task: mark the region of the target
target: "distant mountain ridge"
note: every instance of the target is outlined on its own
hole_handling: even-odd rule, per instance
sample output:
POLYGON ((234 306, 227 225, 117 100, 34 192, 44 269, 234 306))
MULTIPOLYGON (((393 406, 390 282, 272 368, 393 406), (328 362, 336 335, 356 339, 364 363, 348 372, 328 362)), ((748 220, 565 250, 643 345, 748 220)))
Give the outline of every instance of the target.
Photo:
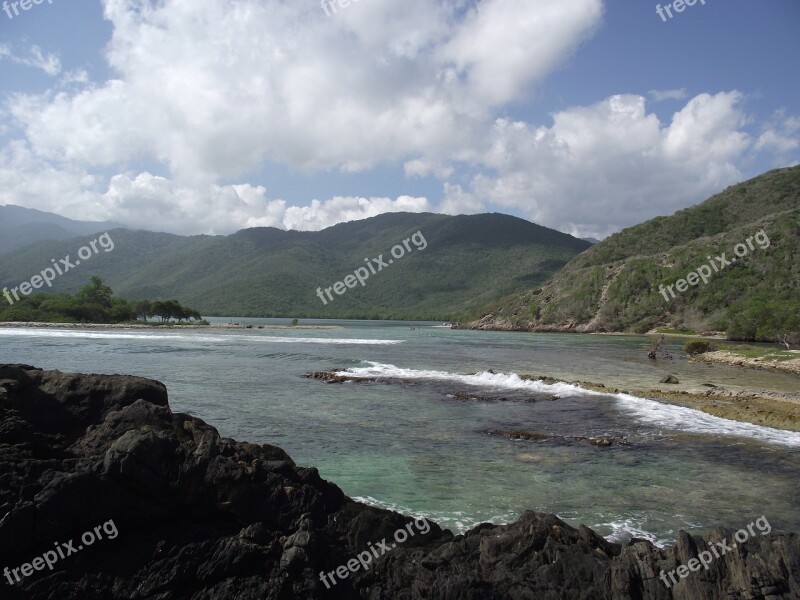
POLYGON ((120 224, 112 222, 94 222, 73 220, 56 214, 13 205, 0 205, 0 254, 12 251, 39 241, 52 240, 66 240, 76 236, 94 233, 101 233, 109 229, 120 228, 120 224))
MULTIPOLYGON (((88 282, 90 275, 98 275, 120 295, 129 298, 174 299, 201 311, 204 315, 344 318, 376 318, 452 320, 478 314, 481 307, 529 287, 540 284, 590 244, 566 234, 506 215, 494 214, 452 216, 427 213, 388 213, 364 220, 342 223, 318 232, 286 231, 274 228, 247 229, 228 236, 181 236, 141 231, 111 230, 116 249, 99 255, 67 276, 57 279, 53 290, 74 293, 88 282), (326 289, 381 255, 391 261, 391 249, 419 231, 428 243, 425 249, 415 248, 370 277, 364 286, 358 285, 324 305, 317 295, 317 288, 326 289)), ((17 285, 46 267, 52 258, 75 252, 85 239, 41 242, 4 255, 0 261, 0 286, 17 285)))
POLYGON ((772 340, 782 332, 800 336, 800 166, 772 171, 730 188, 700 204, 666 217, 659 217, 610 236, 579 255, 541 287, 533 287, 486 310, 483 317, 468 324, 469 328, 535 331, 609 332, 614 331, 642 333, 659 326, 696 330, 726 330, 732 339, 772 340), (770 243, 768 249, 749 249, 747 255, 716 273, 707 281, 665 300, 658 287, 673 285, 721 253, 733 258, 733 248, 763 229, 770 243))

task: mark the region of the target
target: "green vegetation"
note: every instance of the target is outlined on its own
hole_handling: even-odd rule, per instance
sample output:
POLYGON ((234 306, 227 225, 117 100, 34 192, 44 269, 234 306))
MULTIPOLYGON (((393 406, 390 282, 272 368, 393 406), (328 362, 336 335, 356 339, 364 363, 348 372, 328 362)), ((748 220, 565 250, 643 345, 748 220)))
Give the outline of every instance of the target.
POLYGON ((708 342, 699 340, 696 340, 685 343, 684 350, 687 354, 692 355, 692 356, 712 351, 716 349, 713 345, 708 342))
POLYGON ((75 296, 61 293, 55 294, 39 293, 22 299, 12 305, 0 305, 0 322, 92 323, 103 324, 114 324, 132 322, 142 319, 147 322, 149 317, 158 317, 162 324, 187 321, 194 321, 207 324, 197 311, 182 306, 175 300, 159 301, 151 302, 147 300, 136 302, 114 296, 112 289, 103 283, 101 278, 93 276, 90 284, 81 289, 75 296))
POLYGON ((796 360, 800 357, 797 353, 770 347, 736 344, 722 344, 716 349, 749 358, 757 358, 763 360, 779 360, 777 361, 796 360))
MULTIPOLYGON (((140 231, 111 230, 116 250, 93 258, 92 269, 121 295, 130 299, 174 298, 201 311, 204 315, 248 317, 317 318, 460 320, 477 315, 483 307, 532 286, 539 285, 592 244, 518 218, 497 214, 458 216, 394 213, 337 225, 319 232, 285 231, 274 228, 247 229, 228 236, 202 236, 184 237, 140 231), (317 287, 326 289, 365 265, 365 258, 392 259, 391 248, 419 231, 423 234, 427 247, 421 250, 411 244, 412 250, 359 285, 324 305, 316 294, 317 287)), ((66 255, 85 243, 80 240, 41 243, 4 255, 0 267, 0 285, 16 286, 49 264, 50 257, 66 255)), ((54 282, 54 291, 76 293, 78 283, 71 273, 54 282)))
POLYGON ((731 340, 772 342, 783 339, 788 344, 800 344, 800 166, 773 171, 730 188, 699 205, 681 211, 670 217, 659 217, 611 236, 578 256, 536 291, 516 295, 490 310, 494 317, 517 323, 520 328, 589 331, 614 331, 642 333, 655 329, 660 332, 699 332, 708 330, 725 331, 731 340), (723 253, 732 259, 734 247, 763 229, 769 240, 768 248, 757 246, 736 262, 712 274, 707 283, 689 287, 687 291, 665 301, 659 290, 659 285, 669 286, 723 253))

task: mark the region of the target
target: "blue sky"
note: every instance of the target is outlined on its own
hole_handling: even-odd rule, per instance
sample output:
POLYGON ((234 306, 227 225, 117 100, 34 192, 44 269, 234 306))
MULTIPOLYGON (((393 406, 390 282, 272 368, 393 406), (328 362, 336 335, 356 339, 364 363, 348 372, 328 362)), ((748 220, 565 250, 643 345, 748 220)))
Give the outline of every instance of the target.
POLYGON ((0 204, 17 204, 81 219, 112 220, 143 228, 181 233, 226 233, 252 225, 315 230, 340 222, 398 210, 462 213, 503 211, 579 236, 603 237, 638 222, 692 205, 736 182, 800 160, 800 84, 795 71, 800 52, 800 4, 795 0, 704 0, 663 22, 651 0, 481 0, 361 0, 328 16, 319 2, 256 0, 46 0, 11 18, 0 11, 0 204))

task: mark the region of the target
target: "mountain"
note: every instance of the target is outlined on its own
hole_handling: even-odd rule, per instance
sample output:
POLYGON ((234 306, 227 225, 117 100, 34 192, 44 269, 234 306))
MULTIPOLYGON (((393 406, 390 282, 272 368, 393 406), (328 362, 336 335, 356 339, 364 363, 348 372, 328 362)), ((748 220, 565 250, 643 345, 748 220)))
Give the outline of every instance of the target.
POLYGON ((0 206, 0 254, 24 247, 38 241, 53 240, 66 240, 77 236, 101 232, 111 229, 120 227, 120 225, 112 222, 93 222, 72 220, 55 214, 13 205, 0 206))
POLYGON ((490 308, 482 318, 467 325, 472 328, 540 331, 625 332, 645 332, 657 326, 701 330, 725 330, 732 339, 772 340, 781 333, 800 332, 800 166, 776 170, 731 187, 700 204, 666 217, 659 217, 610 236, 577 257, 541 287, 534 287, 490 308), (693 277, 697 284, 683 283, 689 288, 682 292, 675 286, 691 272, 700 270, 706 278, 693 277))
MULTIPOLYGON (((54 281, 53 290, 73 293, 85 285, 92 275, 99 275, 117 294, 133 299, 174 298, 206 315, 344 318, 374 318, 452 320, 479 313, 479 308, 542 282, 591 244, 515 217, 498 214, 453 216, 425 213, 390 213, 355 222, 342 223, 319 232, 286 231, 273 228, 246 229, 228 236, 179 236, 141 231, 115 230, 109 232, 115 247, 110 253, 103 251, 54 281), (349 279, 354 288, 339 287, 340 296, 333 287, 360 269, 364 285, 349 279)), ((3 256, 0 266, 0 286, 15 287, 50 265, 51 259, 75 254, 91 237, 59 242, 42 242, 3 256)))

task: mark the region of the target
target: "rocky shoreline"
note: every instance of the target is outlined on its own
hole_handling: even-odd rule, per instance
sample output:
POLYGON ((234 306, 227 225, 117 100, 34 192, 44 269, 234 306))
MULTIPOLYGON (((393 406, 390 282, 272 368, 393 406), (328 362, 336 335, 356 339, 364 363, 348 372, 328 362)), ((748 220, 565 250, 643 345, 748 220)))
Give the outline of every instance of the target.
MULTIPOLYGON (((744 357, 728 351, 711 351, 698 355, 699 360, 709 363, 726 364, 748 368, 752 368, 784 372, 800 375, 800 351, 797 359, 781 360, 744 357)), ((800 381, 797 386, 800 387, 800 381)))
MULTIPOLYGON (((759 389, 732 389, 709 384, 703 389, 692 388, 671 390, 635 387, 617 388, 598 383, 582 381, 565 382, 590 390, 606 393, 624 393, 639 397, 664 400, 669 403, 694 409, 719 417, 790 431, 800 431, 800 392, 793 393, 759 389)), ((556 382, 560 381, 550 378, 534 377, 549 382, 556 382)))
POLYGON ((753 537, 712 562, 707 569, 667 586, 659 575, 685 565, 718 542, 732 539, 733 530, 721 529, 704 537, 680 532, 675 546, 661 549, 636 538, 626 545, 612 544, 582 525, 575 529, 552 515, 528 511, 514 524, 499 526, 484 524, 458 537, 432 523, 426 533, 412 538, 332 587, 320 581, 319 572, 332 572, 372 544, 413 523, 409 517, 357 503, 312 469, 297 465, 281 448, 223 439, 213 427, 196 418, 170 411, 166 388, 158 382, 135 377, 64 374, 23 365, 0 365, 0 568, 28 565, 31 572, 18 583, 0 582, 0 598, 89 600, 144 599, 242 600, 271 598, 456 599, 503 598, 619 599, 796 598, 800 595, 800 534, 774 532, 753 537), (66 556, 51 570, 27 564, 65 540, 76 540, 113 518, 119 537, 66 556))
MULTIPOLYGON (((712 384, 697 386, 669 385, 661 388, 642 387, 634 385, 621 388, 594 382, 578 380, 562 380, 551 377, 532 374, 518 374, 519 378, 538 381, 548 384, 566 383, 588 390, 608 394, 624 393, 642 398, 656 399, 701 411, 714 416, 790 431, 800 431, 800 392, 794 393, 760 389, 734 389, 712 384)), ((350 382, 358 384, 375 382, 379 380, 348 375, 346 369, 330 369, 332 370, 306 373, 305 377, 331 384, 338 384, 350 382)), ((455 398, 490 402, 504 399, 511 394, 503 393, 499 395, 486 393, 482 394, 460 392, 455 390, 447 395, 455 398)))

